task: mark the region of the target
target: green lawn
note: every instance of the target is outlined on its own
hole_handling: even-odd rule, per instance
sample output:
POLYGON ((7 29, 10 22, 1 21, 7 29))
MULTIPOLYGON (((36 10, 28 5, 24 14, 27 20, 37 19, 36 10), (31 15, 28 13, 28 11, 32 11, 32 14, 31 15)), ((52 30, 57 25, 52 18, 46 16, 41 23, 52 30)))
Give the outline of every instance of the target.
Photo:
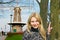
POLYGON ((4 40, 22 40, 22 36, 23 38, 22 34, 12 34, 14 35, 6 36, 8 37, 4 40))

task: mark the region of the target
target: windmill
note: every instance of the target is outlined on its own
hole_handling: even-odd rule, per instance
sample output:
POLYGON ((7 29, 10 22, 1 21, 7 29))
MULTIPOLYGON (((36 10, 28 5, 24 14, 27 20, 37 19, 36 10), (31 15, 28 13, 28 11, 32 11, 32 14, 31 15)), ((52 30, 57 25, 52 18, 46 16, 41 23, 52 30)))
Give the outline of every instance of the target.
POLYGON ((20 7, 25 7, 27 6, 21 6, 19 7, 18 4, 18 0, 16 0, 17 4, 16 3, 16 7, 14 7, 14 14, 13 23, 9 23, 9 25, 12 25, 12 28, 13 32, 20 32, 21 34, 22 30, 22 26, 26 24, 24 23, 22 23, 21 20, 21 9, 20 7))
MULTIPOLYGON (((31 6, 18 6, 19 2, 19 0, 15 0, 16 4, 15 6, 10 6, 10 5, 7 7, 3 5, 3 7, 0 7, 0 9, 3 9, 1 10, 6 9, 14 10, 14 14, 13 23, 9 23, 7 24, 12 25, 12 32, 21 32, 23 30, 21 29, 24 24, 25 26, 25 23, 22 23, 21 20, 21 11, 22 9, 20 8, 27 9, 29 8, 30 9, 33 7, 31 6)), ((8 3, 7 1, 6 3, 8 3)), ((11 1, 10 3, 12 3, 11 1)), ((3 3, 2 2, 2 4, 3 4, 3 3)))

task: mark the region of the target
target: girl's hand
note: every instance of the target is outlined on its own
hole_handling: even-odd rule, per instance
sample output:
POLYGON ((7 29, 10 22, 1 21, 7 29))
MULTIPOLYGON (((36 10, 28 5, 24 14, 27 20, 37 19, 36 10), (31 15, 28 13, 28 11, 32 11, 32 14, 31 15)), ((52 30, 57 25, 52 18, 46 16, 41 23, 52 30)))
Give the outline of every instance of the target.
POLYGON ((51 21, 48 26, 48 30, 47 28, 48 33, 49 35, 52 29, 51 24, 51 21))

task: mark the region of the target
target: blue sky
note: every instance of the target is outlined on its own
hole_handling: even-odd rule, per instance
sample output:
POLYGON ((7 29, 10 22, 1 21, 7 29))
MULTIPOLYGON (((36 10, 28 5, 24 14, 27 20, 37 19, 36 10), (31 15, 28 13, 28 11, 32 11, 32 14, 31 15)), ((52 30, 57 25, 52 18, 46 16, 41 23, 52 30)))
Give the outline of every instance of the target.
MULTIPOLYGON (((9 25, 6 23, 10 22, 10 14, 14 15, 12 14, 14 14, 13 9, 15 7, 17 6, 15 5, 19 6, 21 9, 21 16, 22 22, 27 22, 28 17, 32 12, 36 12, 39 13, 40 11, 40 9, 38 3, 34 0, 18 0, 17 2, 19 3, 17 3, 16 4, 16 0, 14 0, 14 1, 8 4, 0 4, 0 31, 4 30, 2 31, 7 31, 8 30, 9 32, 10 28, 9 25), (31 8, 29 7, 25 7, 27 8, 21 6, 32 6, 31 8), (19 5, 17 5, 17 4, 18 4, 19 5), (1 9, 1 7, 2 7, 2 8, 1 9), (2 29, 3 30, 1 30, 1 29, 2 29)), ((3 1, 4 2, 8 2, 12 0, 0 0, 0 2, 3 1)))

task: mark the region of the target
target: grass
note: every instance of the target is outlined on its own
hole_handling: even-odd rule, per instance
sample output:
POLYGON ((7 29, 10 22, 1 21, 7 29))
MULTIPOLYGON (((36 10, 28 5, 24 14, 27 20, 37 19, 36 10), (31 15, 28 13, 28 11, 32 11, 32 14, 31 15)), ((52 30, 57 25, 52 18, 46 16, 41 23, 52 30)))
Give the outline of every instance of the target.
POLYGON ((5 40, 22 40, 23 34, 9 34, 11 35, 7 36, 5 40))

